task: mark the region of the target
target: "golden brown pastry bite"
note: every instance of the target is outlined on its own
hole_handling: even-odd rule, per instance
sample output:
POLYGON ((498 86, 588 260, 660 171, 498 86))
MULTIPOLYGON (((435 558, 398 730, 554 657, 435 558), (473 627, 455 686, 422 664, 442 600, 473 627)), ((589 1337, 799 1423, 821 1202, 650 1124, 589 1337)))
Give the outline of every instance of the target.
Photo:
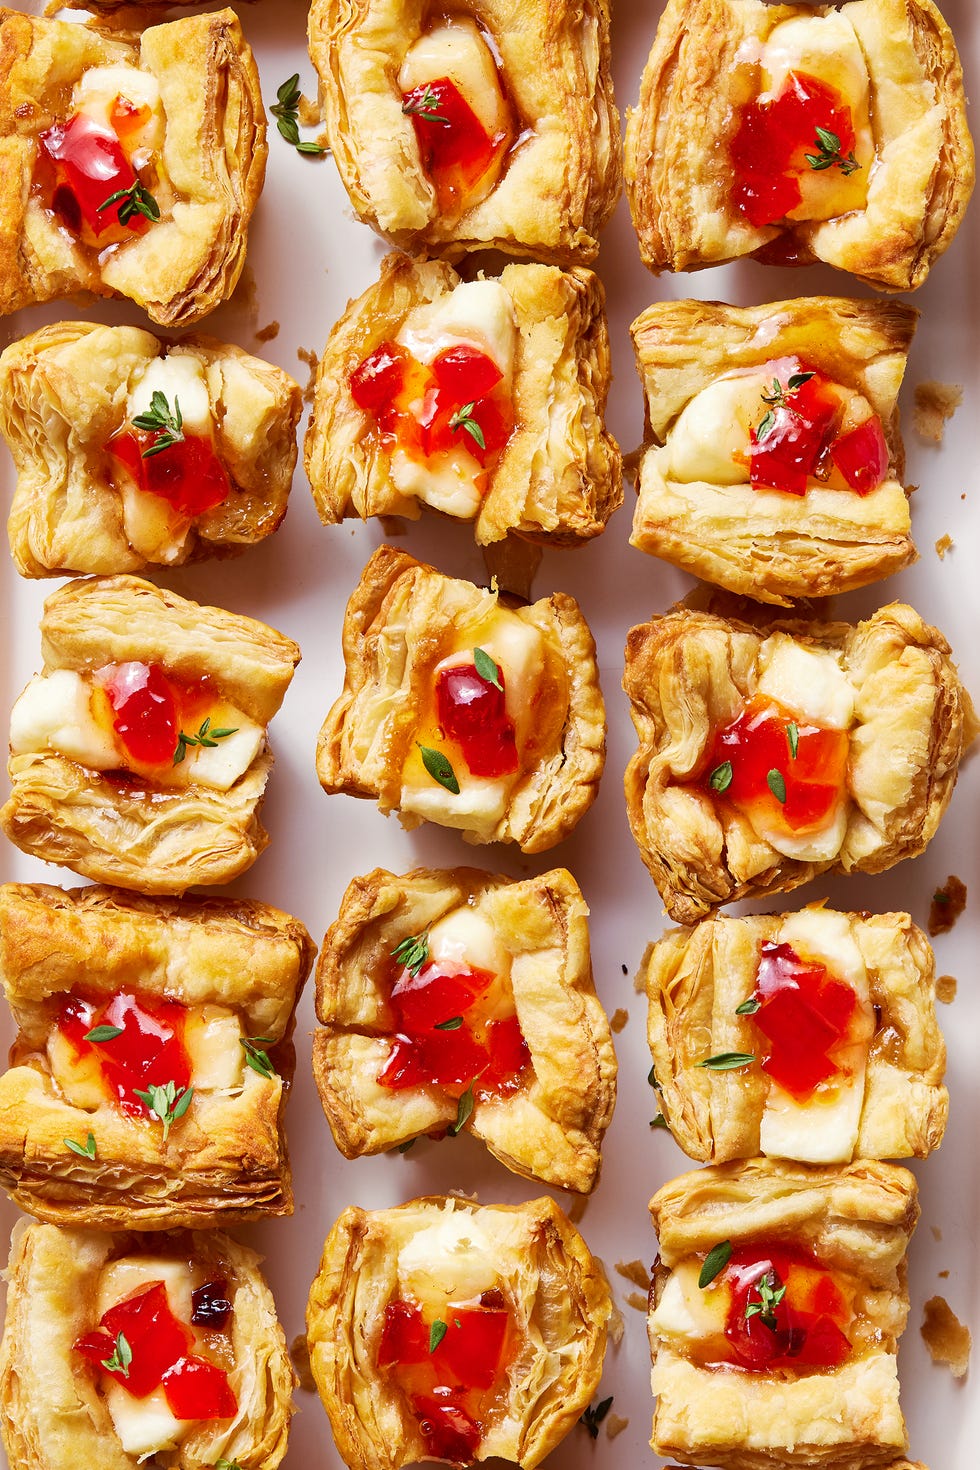
POLYGON ((585 901, 571 874, 562 868, 520 882, 468 868, 420 869, 401 877, 380 869, 351 882, 323 945, 317 968, 317 1015, 322 1027, 314 1036, 313 1072, 337 1146, 348 1159, 406 1145, 422 1134, 472 1132, 511 1170, 555 1187, 588 1193, 598 1181, 601 1142, 615 1103, 616 1061, 607 1017, 594 991, 585 901))
POLYGON ((750 254, 770 263, 801 264, 822 260, 881 289, 900 291, 918 287, 954 236, 974 187, 974 153, 967 123, 962 69, 951 32, 933 0, 849 0, 843 4, 767 4, 762 0, 668 0, 641 83, 639 103, 629 116, 625 147, 627 189, 643 260, 653 271, 699 269, 750 254))
POLYGON ((220 1464, 237 1464, 243 1470, 276 1470, 286 1451, 291 1404, 292 1374, 285 1338, 256 1253, 217 1231, 179 1231, 158 1235, 116 1234, 21 1222, 15 1229, 9 1267, 7 1313, 0 1355, 0 1427, 10 1464, 29 1470, 75 1470, 84 1464, 104 1470, 132 1470, 148 1460, 168 1470, 198 1470, 220 1464))
POLYGON ((893 603, 859 624, 782 621, 756 624, 681 608, 630 630, 624 683, 640 745, 625 771, 626 800, 633 835, 672 919, 690 925, 721 904, 768 893, 789 891, 824 871, 880 872, 922 851, 931 840, 953 791, 961 753, 977 732, 976 716, 942 635, 905 604, 893 603))
POLYGON ((413 0, 314 0, 309 17, 309 51, 321 79, 330 147, 356 213, 399 248, 456 260, 473 249, 496 247, 513 256, 529 256, 557 264, 589 263, 598 251, 597 234, 611 214, 621 189, 620 129, 610 70, 609 0, 584 0, 572 9, 553 0, 528 0, 516 9, 510 0, 471 0, 450 10, 413 0))
POLYGON ((924 935, 905 913, 842 913, 814 904, 796 913, 706 919, 692 930, 672 930, 648 949, 640 975, 649 1000, 648 1036, 662 1113, 681 1147, 693 1158, 717 1163, 762 1154, 813 1163, 845 1163, 854 1158, 924 1157, 941 1143, 949 1097, 943 1084, 945 1046, 936 1019, 933 953, 924 935))
POLYGON ((660 1241, 649 1320, 656 1405, 651 1443, 656 1453, 685 1464, 733 1470, 763 1470, 822 1465, 855 1470, 900 1462, 908 1444, 898 1396, 897 1343, 907 1319, 906 1250, 918 1216, 915 1179, 907 1170, 864 1160, 837 1170, 759 1159, 690 1172, 660 1189, 649 1206, 660 1241))
POLYGON ((344 624, 345 686, 323 723, 317 747, 317 775, 326 792, 375 798, 384 814, 397 811, 406 829, 426 820, 461 830, 468 842, 514 841, 526 853, 545 851, 568 834, 595 799, 605 757, 605 721, 593 639, 575 600, 561 593, 525 606, 509 606, 499 593, 442 574, 385 545, 371 557, 348 604, 344 624))
POLYGON ((622 498, 619 449, 602 422, 612 373, 602 285, 592 271, 526 263, 506 265, 499 277, 464 281, 448 264, 391 253, 382 264, 380 280, 353 303, 335 327, 319 365, 315 398, 305 446, 305 464, 321 519, 331 525, 348 516, 400 515, 416 520, 424 504, 454 518, 473 521, 478 543, 497 542, 510 533, 551 545, 575 545, 601 532, 622 498))
POLYGON ((171 344, 135 327, 69 322, 48 326, 12 344, 0 356, 0 429, 14 457, 18 478, 8 523, 12 555, 21 575, 37 577, 66 573, 116 573, 236 554, 275 531, 285 513, 297 452, 295 435, 303 403, 298 385, 281 369, 210 337, 190 336, 171 344))
POLYGON ((328 1237, 306 1311, 310 1361, 340 1455, 351 1470, 392 1470, 423 1459, 467 1463, 499 1457, 531 1470, 566 1436, 590 1401, 600 1379, 611 1301, 604 1273, 564 1214, 549 1197, 514 1206, 482 1206, 436 1195, 387 1210, 345 1209, 328 1237))
POLYGON ((24 1210, 52 1223, 149 1230, 230 1223, 292 1213, 292 1190, 283 1115, 294 1064, 291 1036, 295 1003, 312 963, 314 947, 303 926, 284 912, 248 899, 151 900, 96 886, 64 891, 47 885, 0 884, 0 979, 17 1028, 9 1070, 0 1077, 0 1182, 24 1210))
POLYGON ((256 67, 235 13, 228 9, 151 27, 138 36, 65 21, 36 18, 3 9, 0 20, 0 313, 80 292, 133 299, 158 324, 170 326, 195 322, 232 294, 244 264, 248 223, 262 187, 266 160, 265 119, 256 67))
POLYGON ((11 841, 33 856, 68 866, 84 876, 149 894, 181 893, 191 885, 228 882, 248 868, 268 842, 258 814, 272 762, 265 727, 279 708, 301 654, 295 643, 259 621, 194 603, 133 576, 75 580, 49 596, 41 623, 43 671, 33 678, 12 709, 9 772, 13 791, 0 813, 0 825, 11 841))
POLYGON ((647 402, 647 444, 639 465, 638 492, 631 544, 735 593, 787 607, 793 598, 821 597, 856 588, 897 571, 915 559, 907 496, 900 479, 904 462, 896 402, 918 313, 902 304, 818 297, 744 308, 694 300, 657 303, 631 325, 634 348, 647 402))

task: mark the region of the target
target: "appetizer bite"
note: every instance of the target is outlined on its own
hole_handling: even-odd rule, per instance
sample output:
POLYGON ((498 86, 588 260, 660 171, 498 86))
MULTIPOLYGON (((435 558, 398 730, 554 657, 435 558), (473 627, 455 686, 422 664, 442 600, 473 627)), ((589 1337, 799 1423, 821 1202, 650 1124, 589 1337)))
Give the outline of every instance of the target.
POLYGON ((814 905, 792 914, 708 918, 692 930, 673 930, 648 948, 641 974, 649 1002, 648 1036, 662 1113, 681 1148, 694 1159, 719 1162, 762 1154, 813 1163, 923 1156, 941 1144, 949 1098, 944 1086, 945 1046, 936 1020, 933 954, 925 937, 906 914, 847 914, 814 905))
POLYGON ((321 520, 332 525, 349 516, 399 515, 416 520, 425 505, 454 518, 474 522, 476 541, 486 545, 512 533, 550 545, 575 545, 599 533, 622 498, 619 449, 602 422, 612 373, 602 285, 591 271, 525 263, 507 265, 498 278, 463 281, 449 265, 392 254, 383 261, 380 280, 352 304, 333 331, 320 362, 305 450, 306 467, 321 520))
POLYGON ((974 185, 974 153, 966 119, 962 69, 951 32, 933 0, 847 0, 842 5, 768 4, 763 0, 668 0, 626 132, 626 175, 632 214, 644 263, 656 271, 697 269, 751 254, 769 263, 804 264, 817 260, 850 272, 878 289, 900 291, 919 287, 956 232, 974 185))
POLYGON ((908 1442, 899 1402, 896 1348, 907 1319, 906 1251, 918 1217, 915 1178, 905 1169, 865 1160, 838 1170, 759 1160, 690 1172, 656 1193, 649 1208, 660 1240, 649 1319, 656 1404, 651 1445, 658 1454, 684 1464, 749 1470, 825 1464, 852 1468, 901 1463, 908 1442))
POLYGON ((465 867, 446 871, 420 869, 401 877, 380 869, 351 883, 321 951, 316 978, 319 1029, 314 1038, 314 1075, 337 1146, 347 1158, 405 1147, 421 1134, 471 1132, 513 1171, 556 1187, 588 1193, 598 1181, 601 1142, 615 1103, 616 1063, 608 1021, 593 987, 585 900, 570 873, 560 868, 520 883, 465 867))
POLYGON ((748 309, 691 300, 652 305, 630 329, 647 403, 647 445, 640 462, 632 544, 710 582, 763 602, 788 606, 792 598, 821 597, 853 589, 891 574, 915 560, 907 495, 899 478, 905 463, 896 402, 918 313, 903 304, 807 297, 748 309))
POLYGON ((265 727, 279 708, 301 654, 296 644, 259 621, 196 604, 135 577, 117 576, 71 582, 48 597, 41 623, 43 671, 33 678, 12 709, 9 772, 13 791, 0 812, 0 827, 15 844, 36 857, 66 865, 86 877, 151 894, 181 893, 190 885, 228 882, 249 867, 269 840, 257 816, 272 763, 265 727))
POLYGON ((593 639, 574 599, 560 593, 526 606, 509 606, 499 593, 448 577, 385 545, 369 561, 346 609, 343 638, 346 673, 344 690, 327 715, 317 745, 317 775, 326 792, 375 798, 385 815, 395 810, 409 830, 424 820, 459 829, 469 842, 515 841, 525 853, 547 850, 568 834, 595 799, 605 757, 605 721, 593 639))
POLYGON ((17 1028, 9 1070, 0 1077, 0 1182, 24 1210, 53 1223, 142 1230, 229 1223, 292 1213, 292 1187, 283 1123, 294 1062, 291 1036, 295 1003, 312 963, 314 947, 302 924, 281 911, 251 900, 149 900, 98 886, 64 891, 43 885, 0 885, 0 979, 17 1028))
POLYGON ((255 63, 234 12, 228 9, 150 27, 140 35, 5 11, 0 16, 0 136, 5 162, 0 190, 0 313, 84 291, 134 300, 159 325, 194 323, 231 295, 244 265, 248 224, 263 183, 266 158, 265 117, 255 63))
POLYGON ((558 264, 588 263, 598 253, 598 233, 615 207, 621 185, 620 131, 610 72, 608 0, 585 0, 573 9, 544 0, 528 0, 516 9, 509 0, 469 0, 447 12, 409 0, 314 0, 309 16, 309 52, 322 81, 329 145, 356 213, 398 247, 457 260, 471 250, 492 247, 558 264))
POLYGON ((39 577, 69 573, 116 573, 236 554, 275 531, 284 516, 297 454, 296 431, 303 404, 299 387, 283 370, 215 339, 192 335, 172 344, 138 328, 70 322, 46 327, 9 346, 0 357, 0 427, 19 472, 8 525, 12 556, 21 575, 39 577))
POLYGON ((0 1353, 0 1428, 10 1464, 29 1470, 76 1470, 79 1465, 99 1466, 99 1470, 132 1470, 149 1459, 168 1470, 200 1470, 206 1466, 237 1464, 241 1470, 275 1470, 285 1454, 291 1410, 292 1368, 272 1297, 259 1269, 260 1257, 222 1233, 182 1231, 164 1235, 116 1235, 23 1222, 16 1229, 7 1273, 7 1313, 0 1353))
POLYGON ((500 1457, 531 1470, 568 1434, 591 1399, 601 1375, 611 1301, 604 1274, 575 1229, 550 1197, 515 1206, 481 1206, 437 1196, 387 1210, 346 1209, 329 1235, 309 1300, 307 1324, 311 1366, 341 1456, 351 1470, 393 1470, 425 1459, 464 1464, 500 1457))
POLYGON ((759 625, 680 608, 630 630, 624 682, 640 744, 625 773, 626 798, 632 832, 672 919, 690 925, 721 904, 768 893, 789 891, 824 871, 880 872, 926 848, 952 795, 961 754, 977 732, 976 717, 941 634, 907 605, 895 602, 858 624, 783 622, 759 625))

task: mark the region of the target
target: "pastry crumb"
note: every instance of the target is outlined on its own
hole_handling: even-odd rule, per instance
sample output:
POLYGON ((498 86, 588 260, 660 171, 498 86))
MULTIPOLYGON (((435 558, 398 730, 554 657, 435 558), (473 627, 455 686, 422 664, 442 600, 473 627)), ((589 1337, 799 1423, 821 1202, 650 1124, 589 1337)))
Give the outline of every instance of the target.
POLYGON ((314 350, 301 347, 297 349, 297 357, 308 366, 309 370, 308 382, 302 393, 304 402, 312 402, 315 389, 315 382, 318 366, 318 355, 314 350))
POLYGON ((942 886, 934 891, 930 908, 927 927, 930 938, 949 932, 965 909, 967 897, 967 887, 956 875, 950 875, 942 886))
POLYGON ((943 1238, 941 1228, 937 1226, 932 1226, 930 1227, 934 1240, 937 1242, 941 1242, 943 1238))
POLYGON ((644 1290, 648 1291, 651 1284, 651 1275, 641 1260, 637 1259, 629 1262, 616 1262, 615 1269, 618 1274, 644 1290))
POLYGON ((947 552, 953 548, 955 543, 947 532, 934 543, 934 548, 940 560, 944 560, 947 552))
POLYGON ((950 1270, 946 1269, 937 1273, 940 1279, 948 1279, 950 1274, 950 1270))
POLYGON ((962 402, 963 390, 960 385, 942 383, 934 380, 929 380, 916 385, 914 397, 913 423, 917 434, 926 441, 938 444, 942 442, 945 424, 962 402))
POLYGON ((478 1191, 467 1191, 460 1188, 450 1188, 446 1193, 451 1197, 467 1201, 473 1203, 479 1203, 478 1191))
POLYGON ((925 1303, 923 1321, 920 1327, 920 1333, 928 1349, 933 1362, 949 1368, 954 1377, 963 1378, 968 1370, 972 1341, 970 1331, 955 1315, 943 1297, 935 1295, 925 1303))
POLYGON ((266 343, 272 341, 279 335, 280 329, 280 324, 278 320, 274 320, 255 332, 254 336, 256 341, 260 343, 266 343))
POLYGON ((940 975, 936 981, 936 997, 941 1003, 950 1004, 955 1000, 957 989, 957 979, 951 975, 940 975))
POLYGON ((316 1386, 310 1363, 309 1349, 306 1335, 301 1333, 295 1337, 290 1345, 289 1353, 299 1385, 300 1389, 306 1392, 316 1392, 316 1386))
POLYGON ((611 1413, 607 1415, 605 1422, 606 1428, 606 1437, 610 1440, 614 1439, 628 1427, 629 1419, 611 1413))
POLYGON ((627 1304, 636 1310, 646 1314, 649 1310, 649 1298, 640 1292, 631 1292, 626 1298, 627 1304))
POLYGON ((627 1010, 623 1008, 617 1008, 610 1019, 610 1027, 613 1033, 617 1034, 621 1033, 627 1024, 629 1019, 629 1014, 627 1010))
POLYGON ((305 127, 313 127, 321 124, 324 120, 322 107, 319 101, 314 101, 301 93, 297 109, 298 122, 305 127))

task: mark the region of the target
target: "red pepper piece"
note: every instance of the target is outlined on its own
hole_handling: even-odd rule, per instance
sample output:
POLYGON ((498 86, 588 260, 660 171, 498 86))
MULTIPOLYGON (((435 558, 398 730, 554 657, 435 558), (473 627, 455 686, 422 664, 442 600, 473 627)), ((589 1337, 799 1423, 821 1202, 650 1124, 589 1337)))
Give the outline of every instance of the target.
POLYGON ((492 358, 475 347, 461 343, 443 350, 433 359, 432 368, 438 387, 460 405, 486 397, 502 378, 502 372, 492 358))
POLYGON ((758 428, 753 429, 750 458, 750 480, 754 488, 769 488, 796 495, 805 495, 808 478, 818 472, 831 444, 840 412, 840 403, 820 374, 815 374, 794 390, 787 383, 781 385, 786 391, 786 402, 771 407, 772 427, 761 437, 758 428))
POLYGON ((405 349, 392 341, 384 341, 359 363, 349 376, 348 381, 351 394, 356 404, 364 411, 380 417, 403 389, 409 356, 405 349))
POLYGON ((403 96, 403 111, 410 114, 416 135, 423 170, 436 186, 442 206, 449 202, 446 196, 472 189, 493 165, 504 137, 491 137, 455 85, 447 76, 420 85, 403 96))
POLYGON ((183 1041, 187 1010, 179 1002, 137 999, 132 993, 118 993, 101 1010, 73 995, 63 1007, 57 1023, 79 1055, 95 1052, 107 1088, 114 1093, 123 1111, 134 1116, 149 1117, 144 1101, 135 1096, 136 1090, 146 1091, 150 1083, 162 1084, 172 1080, 179 1092, 191 1082, 191 1062, 183 1041), (121 1034, 103 1042, 85 1041, 86 1032, 104 1025, 121 1028, 121 1034))
POLYGON ((103 686, 115 713, 114 729, 129 756, 138 763, 163 764, 171 760, 176 749, 179 726, 174 691, 160 667, 132 661, 117 665, 109 682, 103 686))
POLYGON ((145 450, 152 448, 157 436, 153 432, 125 429, 108 441, 106 447, 110 455, 125 467, 140 490, 164 499, 180 514, 190 519, 218 506, 227 499, 231 488, 227 473, 216 453, 210 436, 187 434, 161 452, 144 457, 145 450))
POLYGON ((411 1398, 412 1410, 419 1422, 419 1428, 429 1455, 436 1459, 448 1461, 455 1464, 470 1464, 475 1457, 482 1439, 480 1428, 462 1408, 451 1402, 441 1402, 436 1396, 418 1396, 411 1398))
POLYGON ((523 1081, 523 1074, 530 1063, 530 1052, 523 1034, 518 1017, 514 1015, 503 1019, 489 1021, 487 1028, 487 1046, 489 1054, 489 1065, 477 1080, 476 1093, 480 1097, 505 1095, 518 1089, 523 1081))
POLYGON ((436 703, 439 723, 446 735, 460 743, 467 767, 473 776, 494 778, 513 773, 520 768, 514 725, 506 712, 505 679, 502 670, 499 674, 500 689, 479 675, 474 664, 460 664, 441 670, 436 683, 436 703))
POLYGON ((830 448, 834 464, 852 490, 861 495, 869 494, 885 480, 888 471, 889 455, 880 419, 877 415, 873 415, 861 424, 835 440, 830 448))
MULTIPOLYGON (((136 175, 114 132, 84 114, 76 114, 63 123, 56 123, 39 136, 40 146, 55 167, 57 181, 53 197, 53 207, 67 226, 77 235, 86 224, 96 238, 118 223, 118 204, 105 209, 100 208, 113 193, 133 187, 136 175)), ((141 233, 146 227, 146 219, 136 212, 124 226, 134 233, 141 233)))
POLYGON ((404 1301, 398 1300, 387 1303, 378 1352, 378 1366, 385 1367, 397 1364, 412 1364, 426 1361, 429 1356, 429 1328, 425 1325, 420 1306, 404 1301))
POLYGON ((748 103, 743 112, 732 143, 731 153, 735 179, 733 202, 753 226, 761 227, 778 222, 799 205, 802 197, 798 179, 811 171, 806 154, 820 155, 817 126, 835 134, 840 142, 840 154, 845 160, 856 144, 851 109, 838 90, 819 79, 800 72, 791 72, 777 98, 748 103))
POLYGON ((227 1373, 216 1365, 198 1355, 187 1355, 180 1358, 161 1375, 165 1397, 169 1408, 176 1418, 183 1420, 208 1421, 231 1418, 237 1413, 237 1399, 229 1383, 227 1373))
POLYGON ((482 1307, 450 1307, 447 1312, 447 1332, 433 1355, 438 1371, 451 1377, 467 1388, 488 1389, 495 1383, 507 1334, 509 1315, 507 1309, 495 1310, 482 1307))
POLYGON ((74 1347, 83 1356, 98 1366, 136 1398, 143 1398, 159 1386, 165 1372, 178 1358, 183 1357, 194 1336, 171 1312, 164 1283, 156 1282, 138 1294, 109 1309, 100 1320, 101 1331, 90 1332, 76 1340, 74 1347), (127 1369, 109 1370, 102 1365, 112 1358, 120 1332, 124 1336, 133 1355, 127 1369))
POLYGON ((743 810, 761 809, 772 815, 779 815, 792 831, 814 830, 824 824, 844 789, 848 748, 848 733, 800 721, 765 698, 749 700, 735 720, 715 734, 703 780, 706 785, 712 772, 729 761, 732 769, 731 781, 721 794, 743 810), (786 802, 780 802, 769 784, 772 770, 783 777, 786 802), (789 726, 794 723, 797 728, 795 758, 791 752, 789 726))
POLYGON ((752 1019, 771 1044, 770 1054, 762 1061, 763 1068, 779 1085, 802 1102, 812 1095, 817 1087, 837 1073, 838 1066, 827 1054, 845 1037, 858 1003, 852 988, 829 974, 824 965, 802 961, 790 945, 765 942, 762 946, 756 994, 762 1005, 752 1019))
POLYGON ((847 1310, 844 1298, 829 1272, 823 1271, 817 1262, 793 1247, 737 1246, 723 1274, 731 1294, 725 1332, 735 1362, 750 1370, 763 1371, 776 1367, 837 1367, 851 1354, 851 1344, 845 1333, 847 1310), (759 1287, 764 1277, 777 1289, 785 1285, 786 1292, 772 1310, 772 1318, 760 1312, 746 1318, 746 1306, 763 1302, 759 1287))

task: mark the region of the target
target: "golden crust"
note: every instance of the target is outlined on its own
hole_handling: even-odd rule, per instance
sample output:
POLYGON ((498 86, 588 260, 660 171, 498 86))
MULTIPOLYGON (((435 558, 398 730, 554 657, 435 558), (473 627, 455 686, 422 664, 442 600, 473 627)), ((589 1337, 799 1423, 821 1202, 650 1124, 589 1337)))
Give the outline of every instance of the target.
POLYGON ((294 1009, 316 949, 300 922, 267 905, 245 899, 147 900, 98 886, 65 891, 44 885, 0 885, 0 977, 18 1029, 11 1070, 0 1076, 0 1181, 22 1208, 51 1223, 151 1230, 221 1224, 292 1213, 292 1192, 283 1116, 294 1063, 291 1035, 294 1009), (158 1124, 127 1116, 108 1101, 93 1113, 67 1102, 51 1075, 44 1048, 57 1010, 82 975, 86 997, 106 999, 122 990, 196 1006, 216 1004, 237 1012, 244 1036, 268 1037, 277 1073, 269 1079, 244 1066, 241 1086, 233 1091, 195 1091, 192 1106, 164 1140, 158 1124), (90 1131, 96 1140, 97 1155, 90 1161, 65 1148, 66 1136, 83 1143, 90 1131))
MULTIPOLYGON (((494 620, 503 616, 539 634, 549 671, 545 697, 537 707, 534 728, 554 730, 554 740, 537 739, 531 762, 518 769, 499 819, 482 820, 477 813, 449 808, 429 819, 461 828, 467 842, 515 841, 525 853, 544 851, 568 835, 595 798, 605 756, 604 705, 599 687, 594 641, 574 599, 561 594, 503 613, 496 594, 448 577, 385 545, 372 556, 348 604, 344 622, 345 686, 326 718, 317 743, 317 775, 326 791, 376 799, 385 814, 404 806, 409 788, 402 775, 418 741, 419 721, 430 697, 433 669, 455 646, 474 647, 459 640, 492 637, 494 620)), ((418 825, 418 815, 402 813, 403 825, 418 825)))
POLYGON ((931 840, 951 796, 962 751, 976 733, 976 718, 942 635, 905 604, 892 603, 857 625, 778 621, 758 627, 712 614, 679 609, 632 629, 627 639, 625 685, 640 746, 626 769, 625 790, 632 832, 672 919, 691 925, 719 905, 751 896, 789 891, 824 871, 880 872, 922 851, 931 840), (847 768, 850 805, 845 835, 836 858, 816 863, 782 856, 728 803, 716 803, 701 787, 687 783, 698 773, 714 729, 732 719, 755 684, 757 656, 766 634, 783 631, 809 648, 835 650, 857 695, 847 768))
MULTIPOLYGON (((8 766, 13 791, 0 813, 0 825, 12 842, 36 857, 66 865, 86 877, 147 893, 180 893, 193 884, 225 883, 248 868, 268 842, 257 815, 273 758, 263 747, 243 775, 225 792, 195 784, 181 789, 156 789, 91 770, 52 752, 11 755, 8 766)), ((192 683, 209 676, 221 694, 259 724, 266 725, 279 707, 300 656, 299 648, 282 634, 253 619, 193 603, 135 577, 119 576, 75 581, 60 588, 47 599, 41 625, 44 672, 62 668, 84 672, 131 660, 160 664, 177 677, 192 683)))
MULTIPOLYGON (((490 476, 490 484, 476 519, 475 536, 480 545, 499 541, 511 532, 548 545, 575 545, 599 533, 622 500, 621 455, 602 422, 612 375, 603 288, 592 271, 531 264, 509 264, 498 278, 513 302, 519 336, 514 373, 513 403, 517 427, 490 476)), ((380 280, 350 305, 334 329, 319 364, 314 402, 305 445, 305 465, 321 520, 332 525, 349 516, 402 515, 414 520, 422 514, 419 500, 399 493, 390 477, 390 458, 348 391, 349 374, 382 342, 394 336, 413 307, 447 296, 462 279, 444 262, 417 262, 393 252, 382 263, 380 280)))
POLYGON ((231 295, 244 265, 248 222, 262 188, 266 161, 265 120, 257 69, 234 12, 228 9, 152 27, 132 44, 75 23, 28 17, 9 10, 0 10, 0 313, 86 290, 100 296, 124 296, 136 302, 161 326, 194 323, 231 295), (40 134, 62 115, 73 85, 87 68, 119 62, 139 67, 157 78, 167 122, 159 169, 174 200, 172 209, 143 234, 103 253, 88 249, 63 230, 31 188, 40 134))
MULTIPOLYGON (((344 1211, 328 1237, 308 1305, 307 1324, 312 1369, 342 1458, 352 1470, 393 1470, 425 1458, 423 1440, 399 1390, 377 1366, 377 1349, 386 1306, 396 1292, 399 1252, 421 1229, 437 1223, 444 1214, 468 1214, 488 1242, 487 1253, 522 1340, 501 1404, 487 1418, 477 1461, 499 1456, 532 1470, 567 1434, 589 1402, 600 1380, 611 1301, 603 1271, 557 1205, 547 1197, 516 1206, 483 1206, 437 1196, 370 1213, 354 1206, 344 1211)), ((433 1256, 433 1275, 438 1276, 440 1262, 433 1256)))
POLYGON ((403 114, 395 81, 408 49, 424 30, 424 0, 314 0, 309 17, 309 51, 321 79, 330 147, 356 213, 393 243, 408 252, 458 259, 472 249, 496 247, 513 256, 530 256, 556 264, 587 263, 598 253, 598 235, 619 198, 622 178, 619 116, 615 106, 610 66, 608 0, 580 0, 571 8, 561 0, 536 0, 515 8, 510 0, 468 0, 464 10, 489 34, 499 54, 505 83, 519 118, 522 136, 493 192, 454 221, 440 218, 433 189, 423 173, 412 120, 403 114))
POLYGON ((962 69, 953 38, 933 0, 849 0, 841 12, 853 28, 870 80, 876 164, 866 207, 823 222, 756 228, 731 204, 729 149, 745 94, 743 58, 754 53, 778 23, 796 15, 830 15, 833 6, 767 5, 761 0, 668 0, 644 74, 637 108, 628 112, 625 151, 627 188, 643 261, 654 271, 696 269, 777 247, 771 259, 798 264, 820 259, 886 291, 917 288, 955 234, 974 185, 974 156, 966 116, 962 69))
MULTIPOLYGON (((736 1012, 755 990, 761 943, 780 943, 785 914, 732 918, 724 915, 705 920, 692 930, 673 930, 648 948, 640 974, 649 1000, 648 1034, 661 1108, 678 1143, 691 1158, 716 1163, 760 1154, 760 1127, 769 1085, 757 1068, 718 1073, 697 1064, 706 1057, 729 1051, 753 1054, 759 1042, 751 1017, 736 1012)), ((868 1057, 863 1103, 853 1158, 924 1157, 941 1142, 948 1111, 948 1092, 942 1084, 946 1049, 936 1020, 934 961, 929 943, 907 913, 843 915, 865 966, 876 1023, 868 1057)), ((819 920, 820 908, 805 910, 819 920)))
POLYGON ((900 483, 904 462, 897 401, 918 313, 903 304, 818 297, 744 308, 693 300, 658 303, 641 314, 631 328, 638 370, 646 393, 648 433, 640 465, 631 544, 708 581, 763 602, 790 607, 792 598, 821 597, 854 589, 892 574, 917 558, 911 537, 907 495, 900 483), (841 385, 863 395, 882 422, 892 462, 887 480, 869 495, 818 489, 799 496, 753 490, 750 486, 676 482, 669 474, 670 432, 680 413, 696 395, 723 374, 760 365, 783 356, 796 356, 841 385))
POLYGON ((736 1247, 743 1242, 784 1240, 815 1255, 824 1266, 848 1273, 856 1281, 855 1323, 849 1333, 856 1350, 839 1368, 791 1376, 705 1369, 659 1338, 652 1321, 653 1389, 658 1396, 651 1443, 656 1452, 685 1464, 714 1465, 726 1470, 775 1470, 784 1466, 828 1466, 848 1470, 899 1462, 907 1444, 899 1402, 895 1351, 909 1311, 904 1255, 918 1215, 915 1180, 905 1169, 862 1160, 843 1169, 815 1168, 760 1159, 695 1171, 670 1182, 651 1200, 651 1214, 660 1239, 661 1263, 656 1270, 653 1300, 658 1301, 672 1266, 727 1239, 736 1247))
POLYGON ((0 426, 19 474, 7 528, 17 570, 26 577, 142 571, 151 561, 171 565, 237 553, 273 532, 284 517, 297 453, 295 435, 303 403, 298 385, 281 369, 210 337, 185 335, 177 346, 134 327, 67 322, 46 327, 9 346, 0 358, 0 426), (139 552, 127 537, 122 500, 105 445, 128 421, 128 398, 150 363, 171 354, 195 358, 204 370, 213 414, 215 451, 229 475, 231 490, 227 501, 195 518, 188 530, 150 557, 139 552))
POLYGON ((317 1015, 324 1029, 314 1037, 314 1075, 336 1144, 347 1159, 391 1149, 422 1134, 445 1130, 456 1121, 457 1103, 438 1087, 394 1091, 377 1086, 376 1078, 388 1054, 392 1024, 386 1016, 391 954, 400 943, 460 909, 475 910, 490 921, 507 959, 515 1006, 531 1054, 532 1078, 521 1091, 493 1102, 477 1099, 466 1125, 509 1169, 552 1186, 587 1193, 598 1183, 601 1141, 615 1105, 616 1062, 608 1022, 593 986, 585 902, 571 874, 560 868, 521 883, 468 868, 448 870, 418 869, 401 878, 381 869, 351 881, 342 901, 339 917, 327 933, 317 966, 317 1015))
POLYGON ((175 1450, 158 1452, 154 1459, 168 1470, 204 1470, 220 1457, 238 1462, 243 1470, 275 1470, 285 1454, 291 1410, 292 1370, 272 1296, 260 1272, 260 1256, 220 1232, 176 1232, 169 1236, 117 1235, 22 1222, 15 1229, 9 1266, 7 1314, 0 1354, 0 1428, 10 1462, 26 1470, 76 1470, 79 1465, 98 1465, 101 1470, 135 1470, 138 1460, 124 1452, 92 1373, 79 1367, 71 1344, 96 1324, 96 1296, 100 1274, 109 1262, 129 1254, 154 1254, 199 1262, 210 1278, 225 1277, 233 1311, 228 1328, 234 1359, 228 1378, 240 1406, 235 1420, 200 1423, 175 1450))

